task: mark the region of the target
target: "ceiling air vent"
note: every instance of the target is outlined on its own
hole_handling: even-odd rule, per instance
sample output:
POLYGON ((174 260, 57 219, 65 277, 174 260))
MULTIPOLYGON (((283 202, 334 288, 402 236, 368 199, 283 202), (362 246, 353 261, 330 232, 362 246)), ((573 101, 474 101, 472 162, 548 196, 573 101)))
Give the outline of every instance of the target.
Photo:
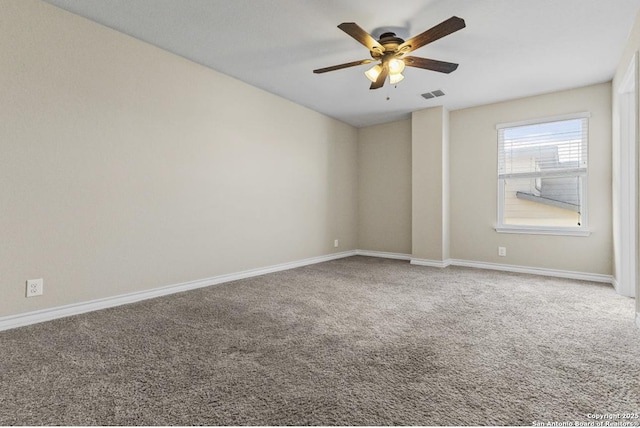
POLYGON ((435 91, 425 93, 421 95, 422 97, 426 99, 430 99, 435 97, 439 97, 445 95, 443 91, 441 90, 433 90, 435 91))

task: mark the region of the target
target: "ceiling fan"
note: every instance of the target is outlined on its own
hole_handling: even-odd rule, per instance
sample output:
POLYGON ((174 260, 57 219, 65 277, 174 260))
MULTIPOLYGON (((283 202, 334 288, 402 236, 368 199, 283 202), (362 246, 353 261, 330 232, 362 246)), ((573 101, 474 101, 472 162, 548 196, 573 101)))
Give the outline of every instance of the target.
POLYGON ((450 73, 458 68, 458 64, 412 56, 405 55, 423 46, 466 27, 463 18, 453 16, 428 30, 406 41, 399 37, 394 32, 384 32, 378 41, 355 23, 347 22, 337 25, 340 29, 368 48, 372 59, 365 59, 314 70, 316 74, 323 73, 375 62, 380 62, 364 74, 372 81, 370 89, 377 89, 383 86, 388 75, 392 85, 401 81, 405 77, 400 73, 408 66, 446 73, 450 73))

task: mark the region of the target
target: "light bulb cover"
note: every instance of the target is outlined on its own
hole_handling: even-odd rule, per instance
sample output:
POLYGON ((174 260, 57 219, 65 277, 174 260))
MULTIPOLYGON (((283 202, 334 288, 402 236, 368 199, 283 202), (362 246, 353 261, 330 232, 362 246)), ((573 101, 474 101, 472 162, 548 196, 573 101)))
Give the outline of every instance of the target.
POLYGON ((404 76, 400 73, 396 73, 398 74, 392 74, 389 76, 390 82, 391 84, 395 84, 398 83, 404 79, 404 76))
POLYGON ((400 59, 395 58, 390 60, 388 64, 389 68, 389 72, 391 75, 398 74, 402 73, 405 67, 405 65, 404 61, 400 59))
POLYGON ((376 65, 364 73, 366 76, 371 82, 375 82, 380 74, 382 70, 382 68, 380 65, 376 65))

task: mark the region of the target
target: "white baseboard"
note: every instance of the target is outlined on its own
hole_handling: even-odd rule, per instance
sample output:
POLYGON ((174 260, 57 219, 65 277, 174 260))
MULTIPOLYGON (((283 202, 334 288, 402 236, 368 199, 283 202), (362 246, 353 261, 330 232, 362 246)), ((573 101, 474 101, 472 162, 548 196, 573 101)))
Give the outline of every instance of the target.
POLYGON ((14 315, 0 317, 0 331, 56 319, 117 306, 204 287, 290 269, 356 255, 358 251, 352 250, 285 263, 262 268, 254 269, 192 281, 136 292, 100 299, 14 315))
MULTIPOLYGON (((317 257, 234 273, 141 291, 100 299, 20 314, 0 317, 0 331, 93 311, 122 305, 153 298, 242 279, 347 257, 358 255, 403 260, 409 261, 413 265, 445 268, 450 265, 548 276, 591 281, 614 284, 614 278, 610 275, 606 275, 528 267, 452 259, 442 261, 413 258, 408 254, 362 250, 351 250, 317 257)), ((640 329, 640 314, 636 314, 636 324, 640 329)))
POLYGON ((572 279, 589 281, 613 284, 614 279, 612 275, 608 275, 570 271, 512 265, 501 264, 485 262, 479 262, 455 259, 451 259, 450 265, 502 271, 531 274, 538 275, 572 279))
POLYGON ((423 259, 415 258, 411 258, 410 260, 410 264, 415 265, 433 267, 441 268, 445 268, 449 266, 451 264, 449 260, 440 261, 436 260, 423 259))
POLYGON ((356 250, 356 254, 364 256, 384 258, 402 260, 411 260, 411 255, 402 253, 382 252, 378 251, 360 250, 356 250))
POLYGON ((614 276, 612 279, 612 284, 617 293, 623 296, 635 298, 636 296, 635 290, 635 286, 627 287, 625 287, 623 283, 622 285, 614 276))
POLYGON ((415 258, 408 254, 383 252, 364 250, 356 250, 357 255, 388 258, 392 259, 407 260, 413 265, 441 268, 445 268, 449 266, 459 266, 490 270, 494 270, 538 275, 573 279, 607 283, 615 285, 615 279, 610 275, 606 275, 589 273, 522 266, 492 263, 488 262, 479 262, 457 259, 436 260, 415 258))

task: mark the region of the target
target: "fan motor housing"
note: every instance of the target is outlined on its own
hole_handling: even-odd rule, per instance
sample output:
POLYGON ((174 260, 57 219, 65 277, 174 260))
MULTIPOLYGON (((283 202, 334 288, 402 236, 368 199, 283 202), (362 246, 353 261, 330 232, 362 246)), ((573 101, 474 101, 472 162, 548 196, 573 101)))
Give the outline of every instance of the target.
POLYGON ((385 53, 392 53, 397 51, 400 44, 404 43, 404 40, 401 38, 396 36, 396 34, 392 32, 386 32, 380 35, 379 43, 385 48, 385 53))

